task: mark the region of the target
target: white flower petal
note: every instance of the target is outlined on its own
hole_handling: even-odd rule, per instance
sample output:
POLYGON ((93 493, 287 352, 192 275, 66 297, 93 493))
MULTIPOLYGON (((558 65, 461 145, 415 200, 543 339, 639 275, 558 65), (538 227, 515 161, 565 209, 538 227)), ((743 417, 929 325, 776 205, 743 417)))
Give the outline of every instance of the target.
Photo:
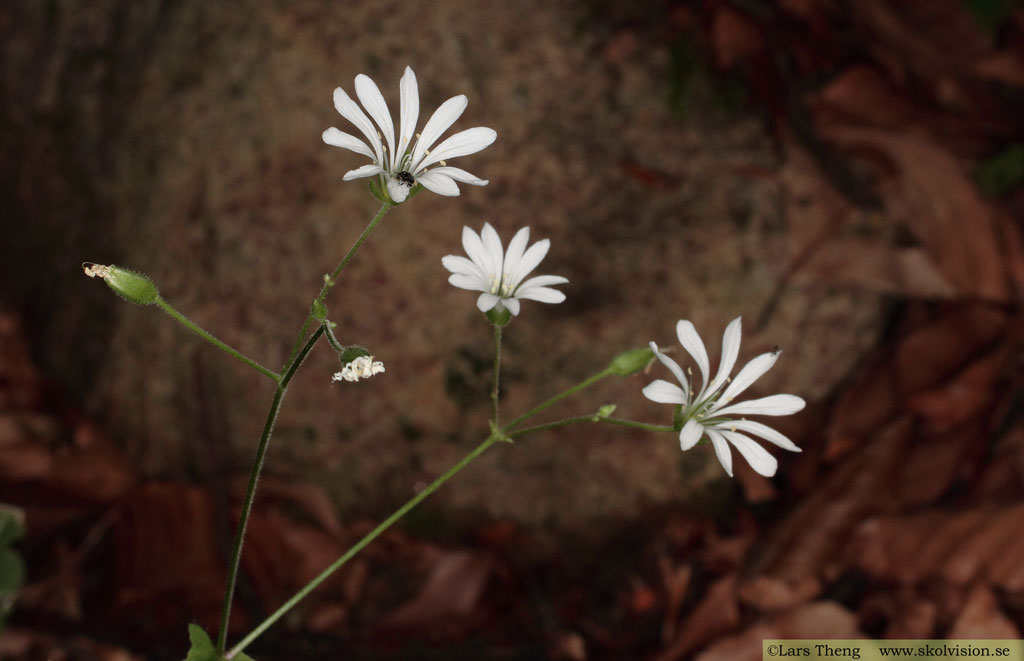
POLYGON ((382 132, 388 147, 388 160, 381 162, 382 166, 386 167, 389 171, 393 171, 395 142, 393 121, 386 103, 376 84, 367 75, 360 74, 355 77, 355 89, 358 98, 382 132))
POLYGON ((464 227, 462 234, 462 242, 464 250, 470 259, 480 268, 483 275, 488 278, 493 277, 493 263, 484 246, 479 235, 468 227, 464 227))
POLYGON ((722 408, 714 412, 714 416, 739 415, 769 415, 774 416, 789 415, 802 410, 805 406, 805 401, 798 396, 787 394, 780 394, 747 401, 722 408))
POLYGON ((480 311, 485 313, 494 307, 500 302, 500 298, 498 296, 488 293, 483 293, 478 297, 477 306, 480 311))
POLYGON ((416 177, 416 182, 422 185, 427 189, 437 194, 445 196, 460 196, 460 191, 457 185, 453 179, 441 173, 434 171, 430 171, 416 177))
POLYGON ((488 289, 485 283, 481 281, 478 277, 472 275, 456 273, 449 276, 448 282, 454 286, 459 288, 476 291, 483 291, 487 293, 488 289))
POLYGON ((685 396, 682 390, 678 385, 659 379, 652 382, 642 389, 642 393, 646 398, 657 403, 670 404, 685 404, 685 396))
POLYGON ((459 95, 444 102, 433 114, 424 127, 413 151, 409 172, 415 172, 421 169, 420 162, 436 140, 462 115, 468 104, 468 98, 464 95, 459 95))
POLYGON ((778 431, 759 422, 748 420, 733 420, 715 424, 715 428, 728 428, 730 431, 735 430, 741 431, 758 436, 771 443, 783 449, 794 452, 802 452, 802 449, 794 444, 790 439, 778 431))
POLYGON ((478 265, 467 258, 462 256, 447 255, 442 258, 442 263, 444 267, 453 273, 474 276, 484 280, 484 275, 478 265))
POLYGON ((334 103, 338 112, 352 123, 366 138, 375 155, 374 160, 379 165, 385 165, 383 158, 383 144, 373 124, 365 114, 340 86, 334 90, 334 103))
POLYGON ((529 228, 522 228, 516 233, 505 252, 498 234, 490 223, 485 223, 479 235, 468 227, 463 227, 462 242, 468 258, 449 255, 442 258, 442 263, 452 274, 448 281, 457 287, 482 291, 485 295, 478 297, 478 307, 485 312, 500 303, 514 316, 519 314, 522 300, 534 300, 547 303, 559 303, 565 300, 565 294, 548 286, 569 282, 565 277, 551 275, 537 276, 523 283, 508 272, 511 265, 517 271, 523 271, 523 264, 532 269, 549 249, 550 241, 543 240, 528 248, 529 228))
POLYGON ((561 276, 547 275, 533 277, 520 284, 518 289, 521 291, 536 287, 546 287, 558 284, 565 284, 570 281, 566 278, 561 276))
POLYGON ((377 164, 368 164, 356 169, 346 172, 342 179, 346 181, 373 176, 381 173, 382 169, 377 164))
MULTIPOLYGON (((503 261, 502 272, 510 274, 515 271, 516 266, 520 261, 526 249, 529 240, 530 228, 526 226, 517 231, 510 242, 504 256, 503 261)), ((507 283, 514 289, 518 287, 520 283, 510 278, 507 283)))
POLYGON ((779 355, 777 352, 769 352, 756 357, 746 364, 723 392, 717 402, 715 409, 727 405, 751 385, 774 365, 779 355))
POLYGON ((692 323, 686 320, 681 320, 676 324, 677 336, 681 345, 691 356, 697 364, 702 376, 702 387, 700 393, 696 399, 700 400, 708 385, 709 361, 704 344, 692 323))
POLYGON ((660 351, 656 343, 652 341, 648 344, 660 362, 668 368, 677 379, 686 395, 688 400, 690 394, 688 381, 680 366, 671 358, 660 351))
POLYGON ((361 140, 334 127, 331 127, 323 132, 322 137, 323 141, 327 144, 347 149, 375 160, 375 156, 371 148, 361 140))
POLYGON ((495 229, 490 224, 485 222, 484 226, 481 232, 481 240, 488 259, 488 267, 485 271, 490 274, 495 278, 501 278, 503 265, 504 253, 500 238, 495 229))
POLYGON ((726 328, 723 335, 721 360, 717 374, 707 389, 706 394, 710 395, 717 391, 728 378, 736 362, 740 346, 742 333, 741 324, 741 317, 737 317, 726 328))
POLYGON ((706 430, 702 424, 692 419, 685 424, 680 432, 680 439, 681 449, 685 451, 694 447, 701 438, 706 430))
POLYGON ((776 473, 778 465, 777 459, 764 448, 751 439, 742 434, 725 430, 719 431, 741 454, 754 471, 763 476, 770 477, 776 473))
POLYGON ((535 300, 541 302, 554 304, 563 302, 567 296, 561 291, 545 287, 530 287, 530 288, 517 291, 514 297, 518 299, 526 299, 535 300))
POLYGON ((707 433, 712 443, 716 455, 729 477, 733 477, 732 462, 732 457, 729 445, 721 433, 713 429, 706 429, 707 433))
POLYGON ((410 146, 414 135, 419 113, 419 101, 417 80, 412 69, 407 66, 400 82, 400 132, 396 155, 396 160, 393 164, 393 169, 401 169, 401 161, 406 151, 410 146))
POLYGON ((462 169, 449 166, 444 166, 431 169, 427 172, 435 174, 442 174, 451 178, 460 183, 464 183, 469 185, 482 186, 488 185, 489 181, 484 179, 479 178, 472 174, 462 169))
POLYGON ((526 275, 535 269, 544 258, 550 249, 550 240, 544 239, 529 247, 518 261, 511 268, 505 267, 508 274, 508 282, 517 284, 523 281, 526 275))
POLYGON ((451 136, 441 143, 427 156, 415 164, 416 172, 440 161, 476 153, 495 142, 497 135, 495 130, 485 127, 476 127, 462 131, 451 136))

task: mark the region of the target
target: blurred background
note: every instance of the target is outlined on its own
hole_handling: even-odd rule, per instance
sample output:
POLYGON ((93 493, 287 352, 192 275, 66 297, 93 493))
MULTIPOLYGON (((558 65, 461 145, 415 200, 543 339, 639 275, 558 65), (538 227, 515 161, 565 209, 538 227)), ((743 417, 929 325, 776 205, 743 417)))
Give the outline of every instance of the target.
MULTIPOLYGON (((594 426, 568 428, 494 448, 355 559, 248 650, 258 659, 760 659, 763 637, 1020 638, 1024 623, 1024 448, 1021 292, 1024 285, 1024 8, 1015 0, 792 0, 433 2, 13 0, 0 6, 0 500, 23 509, 27 535, 13 547, 28 569, 0 642, 0 657, 18 659, 175 659, 184 656, 189 621, 214 632, 238 506, 272 392, 268 381, 196 338, 156 309, 131 306, 82 274, 80 262, 114 263, 148 273, 170 303, 220 338, 270 367, 280 365, 318 287, 378 207, 363 183, 340 180, 364 158, 321 143, 324 128, 352 129, 333 109, 332 90, 364 72, 377 82, 397 117, 398 82, 406 64, 418 74, 423 118, 451 95, 467 94, 470 107, 454 128, 493 127, 496 144, 455 164, 491 181, 454 199, 425 194, 390 213, 327 300, 341 340, 369 346, 388 371, 365 384, 330 384, 338 362, 327 346, 317 347, 289 391, 270 450, 250 527, 232 628, 236 639, 486 435, 492 337, 469 293, 449 287, 441 256, 461 252, 460 229, 492 222, 506 241, 523 224, 553 245, 539 272, 568 276, 565 304, 526 303, 505 334, 503 411, 514 415, 599 370, 617 353, 652 341, 675 346, 675 321, 693 320, 716 362, 724 325, 743 315, 742 361, 780 345, 783 357, 752 393, 799 393, 810 406, 776 426, 804 447, 767 480, 742 466, 730 481, 706 446, 682 455, 675 436, 594 426)), ((664 423, 668 413, 639 394, 663 369, 649 373, 605 382, 557 410, 571 416, 614 402, 622 416, 664 423)))

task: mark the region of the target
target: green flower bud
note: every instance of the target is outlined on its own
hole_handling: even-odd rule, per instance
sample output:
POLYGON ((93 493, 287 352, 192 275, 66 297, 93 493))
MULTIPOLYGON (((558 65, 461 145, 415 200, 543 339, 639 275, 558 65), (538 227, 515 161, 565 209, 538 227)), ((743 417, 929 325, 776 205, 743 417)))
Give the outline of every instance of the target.
POLYGON ((655 359, 654 352, 648 347, 644 347, 626 351, 620 354, 613 359, 609 367, 612 373, 621 376, 628 376, 638 372, 646 368, 655 359))
POLYGON ((159 300, 159 294, 156 285, 145 275, 113 265, 100 265, 89 263, 83 263, 83 268, 86 275, 103 279, 114 292, 129 302, 141 305, 153 305, 159 300))
POLYGON ((502 305, 499 304, 487 311, 485 315, 492 325, 500 327, 503 327, 507 325, 512 317, 512 315, 510 311, 502 305))
POLYGON ((600 419, 609 417, 613 414, 617 407, 617 405, 613 404, 608 404, 600 407, 596 414, 596 418, 600 419))

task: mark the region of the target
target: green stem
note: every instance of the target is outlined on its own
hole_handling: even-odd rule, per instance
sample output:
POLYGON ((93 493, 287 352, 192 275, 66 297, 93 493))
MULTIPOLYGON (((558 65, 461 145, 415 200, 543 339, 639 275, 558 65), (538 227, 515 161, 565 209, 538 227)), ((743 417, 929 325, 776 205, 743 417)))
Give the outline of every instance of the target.
POLYGON ((323 304, 330 290, 336 283, 336 279, 351 261, 359 249, 366 241, 384 216, 394 205, 389 202, 385 202, 357 239, 356 241, 331 274, 324 278, 324 283, 317 297, 314 301, 289 354, 288 364, 293 360, 313 319, 313 310, 323 304))
POLYGON ((493 385, 491 393, 491 397, 493 405, 493 424, 492 429, 499 429, 499 384, 501 357, 502 335, 503 327, 497 324, 494 326, 495 350, 493 372, 493 385))
POLYGON ((281 376, 246 356, 223 342, 194 323, 174 308, 161 297, 157 296, 156 303, 162 310, 183 325, 223 351, 276 382, 280 382, 281 376))
POLYGON ((658 425, 623 419, 608 417, 599 419, 599 421, 617 425, 641 429, 649 431, 662 432, 679 432, 672 425, 658 425))
POLYGON ((260 474, 274 426, 288 386, 299 367, 323 332, 324 328, 322 324, 311 336, 288 367, 279 382, 265 424, 250 474, 235 537, 228 573, 222 609, 220 629, 218 634, 217 649, 221 654, 225 650, 231 607, 239 569, 243 544, 249 516, 253 505, 257 481, 260 474))
POLYGON ((512 432, 505 432, 509 438, 514 438, 535 432, 544 431, 583 422, 598 422, 602 419, 592 413, 591 415, 578 416, 524 428, 519 429, 512 432))
POLYGON ((325 321, 322 325, 325 331, 325 336, 327 339, 329 344, 336 353, 341 354, 345 349, 338 340, 333 331, 329 322, 325 320, 325 321))
POLYGON ((623 419, 600 416, 595 414, 589 415, 577 416, 519 429, 505 434, 510 438, 514 438, 535 432, 544 431, 583 422, 601 423, 601 422, 659 432, 677 432, 672 426, 652 424, 623 419))
POLYGON ((344 554, 287 601, 230 650, 226 655, 226 659, 231 659, 244 649, 300 601, 381 534, 501 438, 498 434, 491 434, 479 445, 445 473, 407 502, 373 530, 361 539, 344 554))
POLYGON ((520 416, 505 426, 505 429, 511 429, 523 421, 539 413, 560 401, 614 373, 610 367, 595 374, 581 382, 560 393, 520 416))

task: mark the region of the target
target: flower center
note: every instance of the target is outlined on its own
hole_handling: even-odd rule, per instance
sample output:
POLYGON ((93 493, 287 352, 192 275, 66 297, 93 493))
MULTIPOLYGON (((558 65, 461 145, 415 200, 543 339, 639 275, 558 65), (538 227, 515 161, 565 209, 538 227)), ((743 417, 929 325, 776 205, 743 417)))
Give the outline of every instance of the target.
POLYGON ((495 276, 492 279, 489 293, 503 298, 507 298, 511 297, 514 291, 514 288, 508 280, 508 273, 502 273, 501 277, 495 276))

